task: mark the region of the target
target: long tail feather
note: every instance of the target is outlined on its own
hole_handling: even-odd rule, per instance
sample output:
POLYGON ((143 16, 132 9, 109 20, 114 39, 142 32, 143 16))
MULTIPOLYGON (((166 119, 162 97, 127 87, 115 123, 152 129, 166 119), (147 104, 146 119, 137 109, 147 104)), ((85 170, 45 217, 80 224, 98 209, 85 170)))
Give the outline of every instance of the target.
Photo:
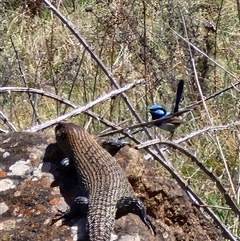
POLYGON ((184 80, 180 80, 178 84, 178 86, 176 96, 176 100, 174 109, 174 113, 178 112, 179 106, 181 99, 183 91, 184 85, 184 80))

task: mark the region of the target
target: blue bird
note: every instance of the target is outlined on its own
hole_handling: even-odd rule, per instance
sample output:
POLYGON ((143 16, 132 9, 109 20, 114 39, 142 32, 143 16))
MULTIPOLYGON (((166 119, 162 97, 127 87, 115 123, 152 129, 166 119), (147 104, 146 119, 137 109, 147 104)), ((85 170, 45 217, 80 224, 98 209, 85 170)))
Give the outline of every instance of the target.
MULTIPOLYGON (((172 114, 172 112, 168 111, 161 106, 162 105, 155 104, 151 106, 149 110, 152 117, 152 120, 163 119, 167 117, 172 114)), ((170 132, 173 133, 178 126, 182 123, 183 123, 183 120, 176 116, 166 121, 159 124, 156 123, 155 125, 162 129, 170 132)), ((174 109, 173 114, 174 113, 178 112, 180 100, 181 100, 182 92, 183 92, 184 82, 183 80, 180 80, 178 84, 178 87, 176 96, 176 100, 174 109)))
MULTIPOLYGON (((167 120, 166 122, 163 122, 159 124, 156 123, 155 125, 162 129, 170 132, 173 133, 178 126, 182 123, 183 123, 182 119, 179 119, 181 118, 175 116, 175 117, 172 118, 167 120)), ((156 104, 150 107, 150 113, 152 117, 152 120, 163 119, 167 117, 173 113, 169 111, 167 111, 160 105, 156 104)))

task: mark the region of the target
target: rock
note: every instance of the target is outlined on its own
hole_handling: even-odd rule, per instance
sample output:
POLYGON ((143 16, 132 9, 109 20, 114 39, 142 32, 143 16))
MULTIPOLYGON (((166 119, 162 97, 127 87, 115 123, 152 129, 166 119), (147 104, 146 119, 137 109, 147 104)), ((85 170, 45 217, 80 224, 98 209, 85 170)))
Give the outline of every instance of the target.
MULTIPOLYGON (((4 209, 2 213, 0 223, 1 241, 26 240, 76 240, 84 235, 85 230, 86 218, 75 219, 68 222, 61 226, 61 220, 50 226, 52 220, 58 212, 58 210, 65 211, 68 205, 71 205, 76 195, 80 192, 77 177, 73 168, 63 169, 59 162, 65 157, 54 142, 54 137, 43 133, 31 133, 17 132, 0 135, 0 141, 1 145, 0 152, 0 182, 5 182, 4 188, 0 190, 0 196, 1 204, 4 209), (20 165, 20 169, 15 169, 17 165, 20 165)), ((148 214, 152 217, 153 221, 157 228, 157 236, 155 237, 147 229, 138 216, 131 214, 123 217, 116 221, 112 240, 125 241, 138 241, 145 240, 153 241, 208 240, 224 240, 221 236, 221 232, 208 220, 202 214, 190 201, 188 197, 179 187, 174 181, 167 178, 155 167, 151 163, 144 161, 139 152, 125 145, 115 156, 120 165, 124 168, 137 196, 141 198, 147 208, 148 214)))
MULTIPOLYGON (((175 181, 166 178, 156 166, 144 160, 138 151, 124 146, 117 154, 115 157, 126 171, 129 180, 133 187, 136 194, 144 203, 147 209, 148 214, 152 216, 159 231, 159 235, 162 234, 162 240, 166 240, 170 241, 175 240, 179 241, 192 240, 202 241, 209 240, 213 241, 216 240, 224 240, 222 237, 221 231, 215 226, 193 205, 184 191, 177 185, 175 181)), ((142 240, 157 240, 150 237, 142 240)))

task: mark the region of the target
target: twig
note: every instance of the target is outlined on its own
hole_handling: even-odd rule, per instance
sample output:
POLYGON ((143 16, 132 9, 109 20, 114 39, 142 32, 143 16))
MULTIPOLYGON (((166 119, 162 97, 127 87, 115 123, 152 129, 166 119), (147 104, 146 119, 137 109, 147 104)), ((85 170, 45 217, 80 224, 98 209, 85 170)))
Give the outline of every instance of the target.
POLYGON ((4 134, 8 133, 8 131, 1 128, 0 129, 0 133, 4 133, 4 134))
MULTIPOLYGON (((10 39, 15 53, 18 64, 19 69, 22 79, 24 83, 25 87, 28 87, 28 83, 27 83, 25 74, 22 68, 20 60, 17 49, 16 48, 13 41, 12 37, 10 35, 10 39)), ((40 120, 35 107, 36 103, 35 102, 37 101, 33 101, 32 98, 31 94, 29 92, 28 94, 29 100, 33 110, 33 115, 34 115, 32 119, 32 125, 33 123, 34 117, 35 115, 38 125, 40 122, 40 120)))
POLYGON ((43 123, 34 127, 32 127, 26 130, 26 131, 33 132, 39 131, 51 126, 59 122, 70 118, 80 114, 81 113, 94 106, 95 105, 105 101, 115 96, 120 94, 120 93, 128 90, 134 87, 139 84, 142 84, 144 80, 138 80, 119 89, 111 91, 111 92, 102 96, 91 102, 90 102, 84 106, 78 108, 67 114, 61 116, 55 119, 50 120, 43 123))
POLYGON ((173 29, 166 23, 162 20, 162 23, 168 27, 171 31, 181 39, 187 43, 193 48, 204 56, 209 60, 212 62, 221 69, 223 70, 232 77, 236 80, 239 81, 239 79, 233 74, 217 62, 213 59, 211 58, 205 53, 193 44, 186 39, 173 29))
MULTIPOLYGON (((200 83, 199 82, 198 75, 196 69, 195 63, 191 49, 190 45, 188 42, 188 46, 191 59, 194 72, 195 78, 197 85, 199 93, 201 97, 202 102, 207 115, 208 119, 212 126, 214 126, 213 120, 208 110, 205 99, 204 99, 200 83)), ((234 195, 236 196, 236 192, 231 176, 227 163, 227 161, 224 154, 218 137, 217 135, 218 134, 214 135, 216 143, 218 147, 225 169, 227 173, 228 178, 234 195)), ((186 34, 186 38, 188 41, 189 43, 189 40, 186 27, 184 18, 182 13, 180 10, 184 26, 185 34, 186 34)))
MULTIPOLYGON (((237 193, 237 199, 236 201, 239 206, 240 198, 240 134, 237 134, 238 148, 237 153, 238 151, 238 178, 237 193)), ((239 221, 240 217, 238 216, 234 218, 233 231, 233 233, 237 235, 238 231, 238 229, 239 221)))
POLYGON ((14 125, 10 122, 6 115, 1 111, 0 112, 0 117, 3 121, 9 128, 11 131, 16 132, 17 130, 14 125))
POLYGON ((227 207, 219 206, 207 205, 203 206, 205 205, 199 205, 199 207, 206 207, 204 206, 210 207, 215 209, 219 209, 231 211, 231 208, 227 207))
MULTIPOLYGON (((233 128, 240 125, 240 121, 234 121, 236 122, 225 124, 227 125, 212 126, 201 129, 191 133, 188 135, 183 137, 176 140, 173 140, 173 142, 178 144, 186 141, 195 137, 207 133, 205 132, 218 131, 226 130, 232 128, 233 128)), ((161 141, 159 138, 155 138, 157 139, 154 139, 141 143, 141 146, 138 147, 144 148, 143 147, 155 144, 157 144, 161 141)), ((162 150, 165 150, 163 147, 162 150)))
MULTIPOLYGON (((187 156, 213 181, 216 185, 221 194, 223 195, 225 199, 227 204, 231 207, 234 213, 238 216, 240 216, 240 211, 237 206, 232 199, 219 180, 212 171, 205 167, 202 160, 178 144, 175 143, 171 141, 159 141, 158 144, 162 145, 166 145, 178 150, 187 156)), ((136 146, 137 149, 141 149, 142 148, 147 146, 142 144, 144 143, 141 144, 136 146)))
MULTIPOLYGON (((78 68, 76 72, 76 74, 73 80, 73 82, 70 90, 68 96, 68 100, 70 100, 73 89, 74 86, 77 80, 77 77, 80 71, 82 65, 86 50, 84 49, 81 60, 80 61, 78 68)), ((63 113, 64 115, 67 109, 67 106, 65 106, 63 113)))
MULTIPOLYGON (((119 89, 121 87, 120 86, 114 78, 112 74, 105 65, 99 57, 95 54, 91 48, 87 43, 85 40, 75 28, 73 24, 64 17, 48 0, 43 0, 43 1, 48 8, 59 18, 62 22, 71 32, 78 40, 84 47, 89 54, 90 54, 93 59, 98 65, 114 86, 119 89)), ((120 93, 129 109, 135 117, 139 122, 142 122, 141 118, 136 112, 134 108, 130 102, 129 103, 128 98, 126 94, 122 92, 120 93)))
MULTIPOLYGON (((240 81, 235 82, 237 83, 231 83, 231 85, 227 87, 226 87, 219 91, 211 95, 204 99, 206 101, 207 101, 216 97, 231 89, 236 89, 236 86, 240 85, 240 81)), ((194 103, 186 107, 187 108, 193 108, 200 104, 202 104, 203 101, 201 100, 199 101, 194 103)))
MULTIPOLYGON (((22 87, 0 87, 0 93, 8 92, 26 92, 35 93, 39 95, 44 96, 57 101, 75 109, 82 107, 73 103, 67 99, 62 98, 57 95, 51 93, 46 91, 37 89, 22 87)), ((107 126, 112 128, 113 129, 122 129, 119 126, 111 122, 99 115, 89 110, 85 110, 87 111, 82 111, 86 114, 107 126)))
MULTIPOLYGON (((131 130, 141 127, 150 127, 156 124, 160 124, 164 122, 166 122, 176 116, 179 116, 192 110, 193 109, 185 108, 177 112, 172 114, 164 118, 151 121, 144 122, 136 124, 123 128, 116 130, 109 131, 98 135, 100 136, 98 137, 102 137, 115 134, 117 133, 121 133, 123 134, 131 130)), ((135 132, 138 132, 140 131, 144 129, 142 129, 137 131, 135 132)), ((132 132, 131 134, 133 134, 132 132)))
POLYGON ((240 22, 240 0, 236 0, 237 4, 238 16, 240 22))

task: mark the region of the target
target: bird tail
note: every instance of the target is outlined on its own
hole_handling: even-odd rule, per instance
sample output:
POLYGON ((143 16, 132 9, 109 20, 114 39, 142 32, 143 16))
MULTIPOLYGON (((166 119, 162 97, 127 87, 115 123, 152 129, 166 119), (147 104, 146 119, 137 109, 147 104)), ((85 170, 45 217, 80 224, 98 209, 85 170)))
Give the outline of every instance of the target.
POLYGON ((178 112, 179 106, 181 99, 183 91, 184 85, 184 80, 180 80, 178 84, 178 86, 176 96, 176 100, 174 110, 173 112, 175 113, 178 112))

